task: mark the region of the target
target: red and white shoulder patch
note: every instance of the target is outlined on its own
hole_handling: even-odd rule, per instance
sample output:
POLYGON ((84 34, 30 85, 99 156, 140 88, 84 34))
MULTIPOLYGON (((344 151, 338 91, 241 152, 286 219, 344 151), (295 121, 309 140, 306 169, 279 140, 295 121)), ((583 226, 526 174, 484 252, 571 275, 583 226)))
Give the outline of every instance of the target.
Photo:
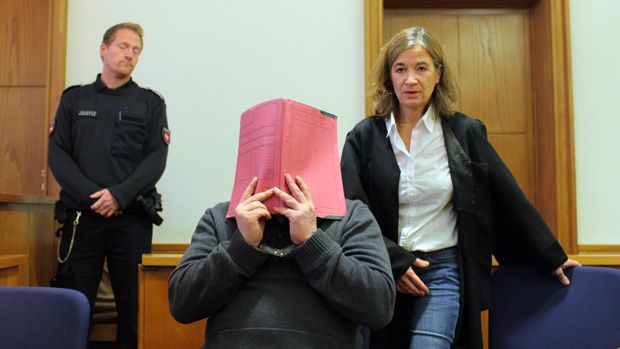
POLYGON ((171 140, 171 133, 170 131, 166 126, 162 127, 162 141, 166 144, 170 144, 171 140))

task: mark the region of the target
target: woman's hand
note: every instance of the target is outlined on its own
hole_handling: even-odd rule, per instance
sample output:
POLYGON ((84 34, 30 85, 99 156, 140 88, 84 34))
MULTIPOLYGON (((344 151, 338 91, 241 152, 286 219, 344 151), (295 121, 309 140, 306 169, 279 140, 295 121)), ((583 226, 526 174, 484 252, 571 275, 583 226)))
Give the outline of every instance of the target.
POLYGON ((578 266, 582 266, 581 265, 580 263, 576 261, 571 259, 567 259, 567 261, 561 266, 552 272, 552 274, 556 276, 560 282, 564 285, 569 285, 570 281, 568 277, 564 274, 563 270, 567 268, 578 266))
MULTIPOLYGON (((396 285, 397 291, 406 294, 410 294, 416 296, 424 296, 429 295, 430 291, 424 283, 414 271, 412 267, 409 267, 408 269, 399 280, 396 281, 396 285)), ((424 268, 428 267, 431 264, 427 261, 418 258, 414 261, 413 265, 417 267, 424 268)))

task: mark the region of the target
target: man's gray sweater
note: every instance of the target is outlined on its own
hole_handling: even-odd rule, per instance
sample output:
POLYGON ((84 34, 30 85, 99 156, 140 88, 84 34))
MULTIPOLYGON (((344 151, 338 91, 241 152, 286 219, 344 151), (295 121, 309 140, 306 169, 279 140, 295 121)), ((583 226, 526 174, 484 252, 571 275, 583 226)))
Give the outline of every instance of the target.
MULTIPOLYGON (((392 318, 395 296, 395 288, 388 257, 379 228, 368 208, 360 202, 347 200, 347 215, 341 220, 318 219, 318 230, 313 236, 284 257, 268 254, 245 243, 233 219, 225 219, 228 203, 221 203, 207 210, 199 222, 190 245, 169 280, 169 300, 171 313, 179 322, 188 323, 208 317, 206 348, 355 348, 359 346, 359 324, 376 329, 385 326, 392 318)), ((266 224, 262 244, 283 250, 291 244, 288 220, 275 215, 266 224)))

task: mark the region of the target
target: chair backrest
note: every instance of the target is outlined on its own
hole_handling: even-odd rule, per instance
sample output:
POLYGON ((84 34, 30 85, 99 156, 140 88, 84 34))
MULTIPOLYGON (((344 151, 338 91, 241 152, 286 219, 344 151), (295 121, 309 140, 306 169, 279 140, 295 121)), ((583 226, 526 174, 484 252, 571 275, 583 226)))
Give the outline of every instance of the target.
POLYGON ((90 310, 88 301, 84 294, 75 290, 49 287, 0 287, 0 348, 12 348, 85 349, 87 344, 90 315, 90 310))
POLYGON ((578 267, 564 270, 571 281, 570 287, 561 285, 556 278, 528 267, 518 266, 498 267, 492 276, 493 293, 489 321, 489 340, 490 348, 510 349, 514 348, 527 349, 546 348, 620 348, 620 270, 611 268, 597 267, 578 267))

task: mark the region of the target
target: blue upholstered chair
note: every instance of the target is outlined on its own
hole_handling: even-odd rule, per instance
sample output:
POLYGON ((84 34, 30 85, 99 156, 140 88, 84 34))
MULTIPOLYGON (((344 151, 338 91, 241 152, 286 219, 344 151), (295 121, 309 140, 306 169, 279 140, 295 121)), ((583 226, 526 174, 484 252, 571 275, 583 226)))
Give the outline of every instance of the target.
POLYGON ((498 268, 492 275, 493 292, 489 323, 489 343, 491 349, 582 348, 608 348, 613 349, 620 348, 620 270, 600 267, 578 267, 565 270, 572 283, 567 287, 562 285, 553 277, 527 267, 507 266, 498 268))
POLYGON ((37 348, 54 349, 81 349, 86 348, 88 334, 90 311, 88 300, 83 294, 75 290, 46 287, 0 287, 0 348, 7 349, 37 348))

